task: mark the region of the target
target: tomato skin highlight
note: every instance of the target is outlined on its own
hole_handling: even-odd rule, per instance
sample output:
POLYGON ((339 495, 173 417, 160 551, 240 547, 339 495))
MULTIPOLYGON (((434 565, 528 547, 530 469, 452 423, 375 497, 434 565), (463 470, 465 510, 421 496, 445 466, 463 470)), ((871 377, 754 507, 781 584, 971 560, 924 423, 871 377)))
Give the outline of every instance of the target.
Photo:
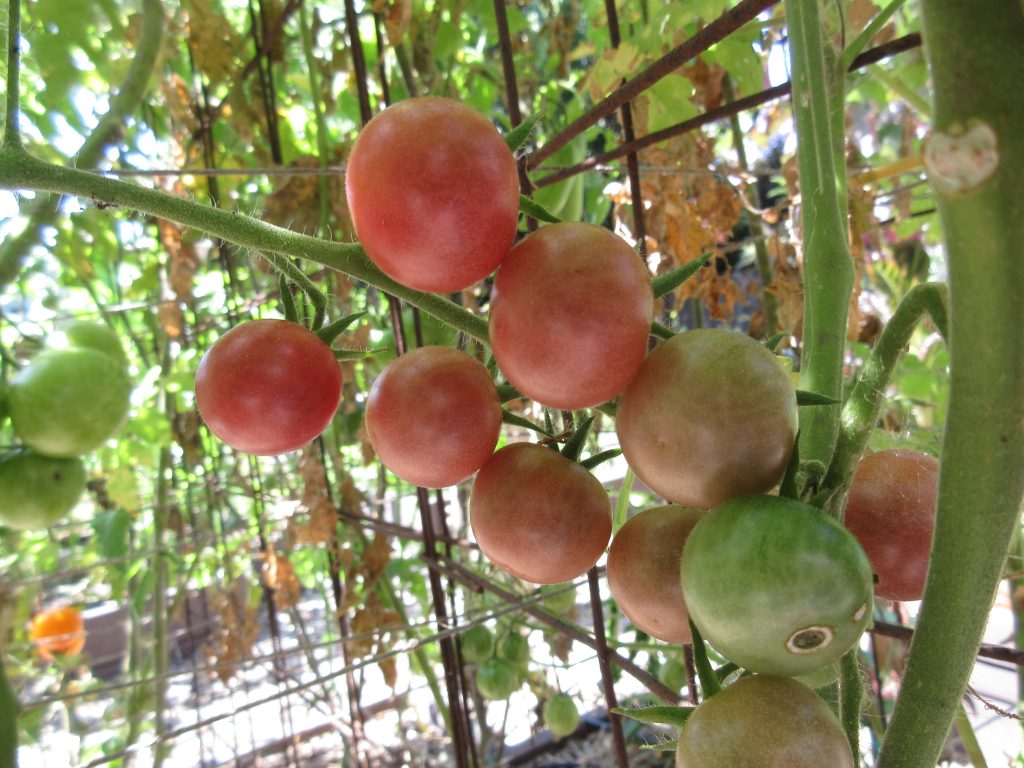
POLYGON ((646 510, 630 518, 615 534, 607 557, 607 577, 609 588, 617 605, 636 627, 655 638, 674 643, 692 643, 688 612, 679 578, 681 556, 686 539, 705 511, 674 505, 667 505, 646 510))
POLYGON ((462 290, 492 273, 506 256, 514 241, 519 215, 519 182, 515 159, 495 127, 483 115, 457 101, 435 97, 415 97, 397 103, 380 112, 362 129, 349 155, 346 172, 346 194, 356 234, 370 259, 384 272, 402 284, 421 291, 448 292, 462 290))
POLYGON ((437 488, 455 484, 477 471, 492 454, 499 438, 502 421, 500 400, 487 369, 473 357, 457 349, 441 347, 423 347, 403 355, 389 364, 373 383, 366 404, 365 418, 368 436, 380 460, 401 479, 418 486, 437 488))
POLYGON ((697 707, 680 731, 676 760, 677 768, 854 768, 849 742, 836 718, 823 700, 807 687, 791 679, 755 675, 742 678, 697 707))
POLYGON ((640 258, 623 239, 603 228, 583 223, 561 223, 544 226, 515 245, 496 275, 491 298, 489 329, 495 359, 510 383, 530 398, 555 409, 578 409, 599 405, 618 395, 633 379, 645 357, 653 310, 650 274, 640 258))
POLYGON ((927 454, 905 449, 892 449, 869 454, 859 461, 849 492, 843 522, 863 546, 878 579, 875 589, 876 596, 886 599, 903 601, 920 599, 925 587, 935 520, 939 466, 938 460, 927 454))
POLYGON ((196 375, 195 396, 200 414, 213 434, 236 450, 256 455, 278 455, 300 448, 322 433, 331 421, 340 401, 342 380, 339 365, 328 345, 308 329, 286 320, 262 319, 239 324, 223 335, 203 356, 196 375))
POLYGON ((855 538, 840 524, 816 508, 790 499, 772 496, 746 496, 731 501, 709 512, 693 529, 684 547, 681 565, 682 586, 691 618, 705 639, 730 660, 751 671, 767 675, 794 676, 809 673, 835 662, 858 642, 871 618, 872 576, 869 560, 855 538))
POLYGON ((528 443, 516 443, 500 449, 484 464, 474 481, 470 502, 470 521, 477 543, 490 561, 520 579, 539 584, 551 584, 572 580, 594 566, 607 545, 611 534, 611 508, 608 496, 600 482, 583 467, 548 448, 528 443))
POLYGON ((768 491, 782 479, 794 445, 797 429, 797 409, 794 385, 768 349, 742 333, 719 329, 698 329, 678 334, 649 353, 631 385, 623 392, 617 408, 616 429, 625 460, 646 485, 670 501, 697 508, 711 508, 737 496, 768 491))

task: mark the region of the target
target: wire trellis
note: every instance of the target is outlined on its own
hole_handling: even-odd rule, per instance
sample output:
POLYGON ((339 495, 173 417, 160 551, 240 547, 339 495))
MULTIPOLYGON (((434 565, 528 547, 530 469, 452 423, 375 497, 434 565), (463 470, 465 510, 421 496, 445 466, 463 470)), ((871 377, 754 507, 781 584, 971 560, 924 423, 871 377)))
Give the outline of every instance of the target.
MULTIPOLYGON (((440 491, 432 503, 427 489, 416 489, 418 527, 354 512, 333 496, 339 480, 321 449, 321 464, 338 522, 420 544, 430 590, 431 615, 407 621, 390 648, 352 659, 351 645, 378 640, 392 629, 354 631, 346 615, 345 598, 351 588, 340 562, 341 542, 330 542, 327 555, 331 595, 324 594, 326 628, 337 633, 325 640, 287 647, 272 586, 260 583, 272 650, 226 662, 197 663, 194 641, 188 663, 176 669, 80 690, 70 690, 22 702, 28 711, 161 686, 183 678, 191 678, 197 719, 177 727, 157 727, 155 734, 84 764, 92 768, 165 746, 190 733, 201 735, 216 725, 278 702, 284 727, 282 746, 288 766, 302 764, 295 742, 302 729, 291 703, 296 698, 343 682, 338 698, 349 710, 346 718, 330 713, 348 743, 346 751, 354 766, 371 766, 361 747, 366 738, 366 714, 358 674, 390 660, 433 647, 440 648, 450 725, 451 755, 457 768, 481 766, 487 757, 477 752, 478 712, 459 641, 466 631, 501 618, 522 615, 589 648, 600 670, 606 710, 617 707, 614 667, 627 673, 665 703, 680 703, 680 695, 631 658, 609 646, 599 580, 604 572, 597 567, 562 591, 588 585, 590 623, 575 623, 543 607, 552 591, 538 591, 524 596, 508 583, 467 567, 476 545, 451 531, 446 497, 440 491), (268 667, 278 686, 274 693, 247 700, 228 711, 201 717, 199 682, 226 668, 268 667), (313 677, 300 681, 286 666, 288 660, 313 660, 313 677), (467 606, 465 594, 487 595, 501 606, 483 611, 467 606), (319 665, 329 662, 332 648, 340 654, 342 665, 321 673, 319 665)), ((633 233, 644 255, 646 227, 641 180, 644 173, 723 173, 714 169, 665 167, 640 163, 640 151, 790 95, 788 82, 739 99, 638 139, 632 125, 631 103, 663 78, 757 18, 779 0, 743 0, 623 84, 519 162, 524 193, 585 173, 606 172, 621 175, 623 160, 632 204, 633 233), (566 168, 545 166, 541 178, 530 176, 546 158, 601 121, 615 122, 621 133, 621 144, 566 168)), ((344 173, 344 165, 332 163, 316 167, 283 166, 274 85, 276 63, 272 53, 288 22, 301 10, 302 0, 289 0, 271 26, 262 0, 250 0, 248 9, 255 52, 239 76, 258 75, 274 165, 248 168, 216 168, 211 144, 213 127, 228 101, 212 104, 200 72, 193 70, 202 112, 194 137, 203 145, 206 168, 114 169, 102 171, 120 177, 178 177, 188 175, 205 179, 214 205, 220 200, 216 179, 226 176, 336 176, 344 173)), ((494 0, 505 102, 513 127, 523 121, 505 0, 494 0)), ((344 11, 362 123, 372 118, 371 81, 359 32, 359 15, 352 0, 345 0, 344 11)), ((92 570, 144 558, 163 559, 174 547, 159 538, 129 555, 54 574, 41 574, 4 585, 16 588, 87 576, 92 570)), ((199 538, 195 509, 187 510, 195 547, 228 552, 224 502, 208 489, 208 533, 199 538)), ((258 551, 265 556, 272 548, 263 485, 258 464, 251 463, 248 480, 255 485, 250 525, 258 534, 258 551)), ((230 323, 253 308, 233 276, 231 247, 217 242, 214 252, 228 275, 230 323)), ((920 35, 910 34, 871 49, 853 60, 852 71, 921 46, 920 35)), ((375 80, 381 104, 391 103, 380 14, 373 14, 378 69, 375 80)), ((629 768, 629 758, 619 715, 610 718, 616 768, 629 768)), ((979 657, 1024 666, 1024 653, 1009 647, 984 645, 979 657)), ((167 640, 194 639, 212 622, 186 614, 186 627, 166 632, 167 640)), ((392 330, 400 354, 413 344, 405 335, 399 302, 389 297, 392 330)), ((874 636, 910 640, 911 628, 879 620, 872 629, 874 636)), ((615 1, 606 0, 605 11, 613 48, 621 44, 615 1)), ((919 179, 878 193, 876 200, 895 195, 923 184, 919 179)), ((688 699, 697 703, 692 658, 688 655, 688 699)), ((768 235, 757 235, 723 247, 723 252, 742 248, 768 235)), ((208 476, 217 476, 212 464, 221 460, 215 449, 207 452, 208 476)), ((395 52, 399 66, 407 73, 404 52, 395 52)), ((151 305, 135 304, 123 310, 151 309, 151 305)), ((795 202, 787 199, 773 206, 781 210, 795 202)), ((742 171, 746 177, 776 173, 742 171)))

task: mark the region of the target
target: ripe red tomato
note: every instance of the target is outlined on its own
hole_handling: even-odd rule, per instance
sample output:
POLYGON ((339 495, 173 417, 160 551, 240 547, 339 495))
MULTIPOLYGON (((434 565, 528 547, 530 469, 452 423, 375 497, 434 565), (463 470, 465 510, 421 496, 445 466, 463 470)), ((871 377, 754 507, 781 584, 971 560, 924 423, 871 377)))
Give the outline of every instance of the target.
POLYGON ((298 449, 322 433, 330 422, 340 402, 342 381, 339 364, 329 346, 310 330, 289 321, 266 319, 247 322, 230 329, 203 356, 197 372, 195 390, 197 407, 208 428, 221 440, 237 450, 257 455, 276 455, 298 449))
POLYGON ((679 578, 681 556, 686 538, 705 512, 673 504, 644 511, 628 520, 615 535, 608 553, 607 564, 608 586, 617 605, 636 627, 655 638, 675 643, 692 643, 688 612, 679 578))
POLYGON ((470 520, 477 543, 490 561, 518 578, 541 584, 565 582, 577 577, 594 565, 606 547, 611 533, 611 511, 609 498, 601 483, 583 467, 549 448, 527 443, 516 443, 500 449, 483 465, 474 482, 470 502, 470 520))
POLYGON ((478 470, 491 455, 498 440, 502 421, 499 397, 487 369, 467 353, 447 347, 422 347, 392 361, 373 383, 367 400, 365 415, 368 437, 382 463, 403 480, 417 486, 442 487, 457 483, 478 470))
POLYGON ((791 679, 755 675, 742 678, 697 707, 681 730, 678 742, 676 765, 680 768, 853 768, 854 764, 849 744, 842 728, 826 703, 809 688, 791 679))
POLYGON ((871 617, 872 577, 869 561, 855 538, 842 525, 818 509, 791 499, 773 496, 748 496, 734 499, 707 513, 696 525, 685 543, 681 564, 682 587, 691 618, 705 639, 728 659, 749 670, 767 675, 794 676, 813 672, 836 661, 859 641, 871 617))
POLYGON ((517 228, 520 190, 515 159, 495 127, 483 115, 455 101, 434 97, 409 98, 385 109, 363 128, 351 150, 346 171, 346 194, 355 230, 370 259, 384 272, 404 285, 423 291, 448 292, 464 289, 493 272, 511 249, 517 228))
POLYGON ((877 577, 875 592, 877 596, 891 600, 919 600, 923 594, 928 568, 935 518, 939 463, 933 456, 911 450, 895 449, 868 454, 859 462, 849 493, 845 510, 844 523, 862 545, 877 577))
POLYGON ((794 444, 797 430, 797 408, 794 386, 771 352, 750 337, 731 330, 705 329, 684 332, 661 344, 648 355, 636 377, 620 397, 615 425, 623 454, 641 481, 670 501, 698 508, 710 508, 739 495, 768 491, 782 479, 794 444))
POLYGON ((562 223, 543 227, 516 245, 501 266, 494 281, 490 311, 490 338, 495 359, 510 383, 526 395, 547 406, 566 410, 596 406, 618 395, 635 376, 645 356, 654 305, 649 273, 642 261, 624 240, 604 228, 584 223, 562 223))

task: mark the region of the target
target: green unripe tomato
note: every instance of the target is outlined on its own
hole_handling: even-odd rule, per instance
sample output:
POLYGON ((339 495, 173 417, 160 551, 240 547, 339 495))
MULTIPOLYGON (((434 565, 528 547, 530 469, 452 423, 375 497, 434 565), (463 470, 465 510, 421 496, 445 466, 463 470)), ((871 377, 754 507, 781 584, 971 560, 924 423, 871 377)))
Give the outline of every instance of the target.
POLYGON ((658 671, 657 677, 660 682, 675 691, 679 691, 688 684, 687 671, 684 662, 674 657, 662 664, 658 671))
POLYGON ((65 349, 43 351, 11 380, 9 390, 10 414, 16 433, 27 446, 44 455, 62 458, 75 457, 96 449, 120 429, 127 417, 130 405, 131 383, 121 363, 108 354, 90 348, 73 347, 65 349))
POLYGON ((567 584, 559 584, 543 587, 541 592, 551 592, 551 595, 543 600, 543 607, 554 613, 563 614, 569 614, 575 610, 577 593, 575 587, 569 589, 567 584))
POLYGON ((20 450, 4 455, 0 460, 0 524, 19 530, 31 530, 48 528, 69 513, 80 497, 86 486, 86 474, 81 461, 77 458, 52 458, 43 456, 29 450, 20 450))
POLYGON ((485 699, 495 701, 505 701, 521 684, 519 672, 513 664, 501 658, 492 657, 485 660, 476 668, 476 683, 481 696, 485 699))
POLYGON ((829 685, 835 682, 839 679, 841 672, 841 663, 837 661, 818 670, 802 675, 798 676, 794 679, 811 689, 816 690, 829 685))
POLYGON ((579 724, 580 718, 577 706, 573 698, 567 694, 559 693, 550 698, 545 705, 543 712, 543 717, 545 725, 556 738, 562 738, 575 732, 579 724))
POLYGON ((796 395, 791 379, 764 345, 737 331, 711 328, 685 331, 660 344, 647 355, 636 376, 622 394, 617 407, 616 429, 623 456, 641 481, 668 500, 689 507, 708 509, 741 495, 768 492, 783 479, 799 428, 796 395))
POLYGON ((838 721, 824 701, 808 688, 790 679, 756 675, 742 678, 699 706, 681 729, 676 756, 676 768, 853 768, 853 761, 848 741, 838 721))
POLYGON ((70 345, 77 347, 100 351, 118 361, 125 370, 128 366, 128 361, 118 336, 110 327, 102 323, 84 320, 79 320, 64 328, 64 333, 70 345))
POLYGON ((786 498, 770 496, 748 496, 734 499, 709 512, 693 529, 684 548, 681 565, 682 586, 691 618, 705 639, 730 660, 751 671, 778 676, 794 676, 809 673, 835 662, 858 642, 869 621, 873 582, 870 563, 856 539, 840 524, 814 507, 786 498))
POLYGON ((470 664, 482 661, 492 655, 494 651, 495 640, 493 634, 487 626, 480 624, 469 629, 461 635, 461 647, 463 659, 470 664))
POLYGON ((526 667, 530 660, 530 649, 528 639, 516 632, 512 631, 505 635, 498 644, 497 655, 501 658, 520 668, 526 667))

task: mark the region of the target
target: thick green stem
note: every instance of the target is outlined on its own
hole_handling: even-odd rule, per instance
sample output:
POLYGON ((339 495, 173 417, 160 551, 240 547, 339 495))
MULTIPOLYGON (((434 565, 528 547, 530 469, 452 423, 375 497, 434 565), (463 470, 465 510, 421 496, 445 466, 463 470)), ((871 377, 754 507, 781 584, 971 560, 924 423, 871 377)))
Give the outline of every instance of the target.
MULTIPOLYGON (((153 602, 154 670, 153 701, 155 731, 158 741, 153 753, 153 768, 160 768, 167 756, 168 745, 163 737, 167 729, 166 706, 166 696, 167 686, 166 675, 169 659, 169 649, 167 635, 168 616, 166 600, 168 581, 168 567, 165 552, 165 523, 170 510, 168 481, 171 467, 170 448, 164 447, 160 452, 157 492, 153 513, 154 550, 156 554, 155 571, 155 598, 153 602)), ((170 360, 164 360, 165 370, 170 369, 170 360)))
MULTIPOLYGON (((317 131, 318 161, 320 168, 327 168, 329 154, 327 122, 320 96, 320 84, 314 49, 313 31, 309 20, 306 4, 299 4, 299 14, 302 43, 310 85, 310 92, 317 131)), ((329 179, 325 174, 319 177, 320 227, 320 237, 330 240, 329 179)))
POLYGON ((7 678, 2 659, 0 659, 0 768, 17 768, 17 719, 20 707, 7 678))
POLYGON ((924 162, 933 186, 945 237, 950 289, 950 398, 942 452, 936 524, 929 575, 900 695, 879 759, 878 768, 931 768, 936 762, 970 676, 1020 510, 1024 484, 1024 283, 1024 137, 1024 101, 1014 96, 1024 78, 1024 10, 1018 0, 923 0, 923 33, 935 91, 935 130, 925 147, 924 162))
POLYGON ((828 501, 822 505, 839 515, 858 461, 879 418, 886 389, 896 364, 919 322, 927 313, 943 337, 948 339, 948 288, 943 284, 929 283, 916 286, 908 292, 893 314, 860 372, 857 382, 842 409, 839 433, 833 459, 823 484, 823 489, 828 501))
MULTIPOLYGON (((76 166, 80 168, 94 168, 101 159, 105 150, 118 136, 126 116, 133 114, 145 94, 147 85, 153 73, 161 45, 165 22, 160 0, 142 0, 142 28, 135 55, 123 81, 107 112, 87 138, 76 156, 76 166)), ((0 289, 16 278, 25 255, 31 247, 37 243, 42 229, 55 223, 59 217, 56 198, 40 197, 33 201, 25 212, 29 218, 25 228, 17 235, 0 244, 0 289)), ((18 90, 11 87, 8 96, 18 90)), ((16 80, 9 76, 12 85, 16 80)))
POLYGON ((6 41, 7 51, 7 87, 3 147, 21 148, 21 138, 19 129, 20 93, 18 86, 20 73, 20 17, 21 13, 20 0, 10 0, 8 10, 8 32, 6 41))
POLYGON ((3 147, 0 151, 0 189, 29 189, 77 195, 100 202, 132 209, 191 227, 221 239, 250 249, 303 258, 343 272, 400 298, 488 345, 487 322, 439 295, 420 292, 402 285, 381 272, 368 258, 359 245, 329 242, 283 229, 249 217, 199 204, 158 191, 91 173, 50 164, 33 158, 17 148, 3 147))
MULTIPOLYGON (((797 132, 802 214, 805 306, 800 388, 840 400, 842 396, 844 355, 849 302, 854 280, 854 268, 847 241, 842 121, 844 84, 837 57, 825 37, 817 0, 784 0, 792 62, 792 99, 797 132)), ((801 409, 801 459, 826 464, 830 461, 838 423, 838 405, 801 409)))
POLYGON ((859 765, 860 757, 860 730, 865 690, 864 679, 861 673, 859 661, 859 652, 856 647, 844 655, 841 660, 840 709, 841 721, 849 742, 855 765, 859 765))

